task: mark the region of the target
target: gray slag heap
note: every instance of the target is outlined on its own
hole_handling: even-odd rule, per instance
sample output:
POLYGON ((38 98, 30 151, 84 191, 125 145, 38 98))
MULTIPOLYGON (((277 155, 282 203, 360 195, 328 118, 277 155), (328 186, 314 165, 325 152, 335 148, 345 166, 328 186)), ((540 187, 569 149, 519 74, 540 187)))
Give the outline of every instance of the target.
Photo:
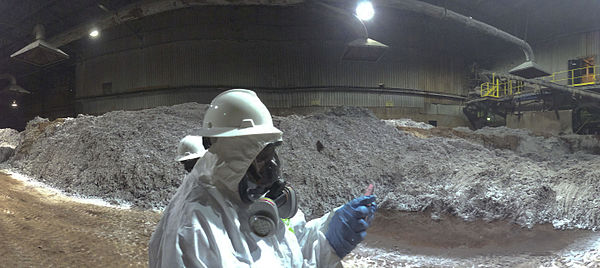
POLYGON ((19 132, 13 129, 7 128, 5 129, 0 129, 0 163, 5 161, 12 157, 14 153, 15 147, 19 144, 20 140, 19 132))
MULTIPOLYGON (((600 191, 600 157, 580 152, 574 153, 564 152, 546 157, 534 157, 510 150, 490 148, 465 139, 440 137, 421 138, 387 125, 365 109, 341 107, 327 113, 308 116, 275 117, 274 122, 284 133, 284 142, 279 151, 284 164, 283 174, 300 193, 300 208, 312 219, 362 194, 368 183, 374 183, 380 210, 427 212, 434 218, 447 214, 470 220, 507 220, 526 226, 541 223, 552 223, 559 228, 597 228, 599 220, 598 212, 600 191)), ((193 103, 133 112, 113 112, 100 116, 81 116, 77 118, 50 122, 39 119, 30 123, 11 163, 16 168, 41 180, 70 192, 107 198, 128 200, 141 207, 165 206, 184 175, 183 169, 173 161, 177 143, 185 134, 192 134, 199 127, 205 106, 193 103)))
POLYGON ((139 111, 117 111, 98 116, 81 115, 76 118, 59 119, 51 122, 45 119, 37 118, 29 122, 23 134, 23 139, 10 163, 16 169, 41 181, 71 193, 100 197, 111 200, 122 200, 131 202, 137 206, 146 208, 167 204, 172 194, 179 185, 186 171, 174 161, 177 145, 181 138, 199 128, 206 106, 192 103, 167 107, 161 107, 139 111))
POLYGON ((374 183, 380 209, 395 211, 429 211, 434 219, 447 214, 470 220, 508 220, 524 226, 531 226, 538 223, 552 223, 558 228, 598 228, 599 219, 600 170, 596 168, 600 163, 600 157, 580 152, 574 154, 562 152, 547 159, 511 151, 485 147, 481 144, 458 138, 446 138, 442 137, 420 138, 387 125, 366 110, 355 108, 337 108, 328 113, 304 117, 294 116, 276 119, 277 124, 284 132, 284 142, 281 154, 284 160, 285 174, 302 195, 301 206, 310 216, 317 216, 360 195, 369 183, 374 183), (323 145, 320 153, 317 149, 317 140, 323 145))

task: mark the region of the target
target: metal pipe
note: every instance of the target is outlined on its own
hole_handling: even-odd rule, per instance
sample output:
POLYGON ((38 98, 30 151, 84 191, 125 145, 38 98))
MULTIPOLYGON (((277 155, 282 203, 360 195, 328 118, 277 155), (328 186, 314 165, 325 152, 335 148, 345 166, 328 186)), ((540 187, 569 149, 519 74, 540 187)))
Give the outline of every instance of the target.
MULTIPOLYGON (((284 93, 305 92, 331 92, 333 88, 336 91, 345 91, 352 92, 373 93, 414 95, 428 97, 432 97, 448 99, 459 101, 464 101, 467 99, 465 96, 450 94, 432 92, 421 90, 405 88, 385 88, 373 87, 339 86, 331 86, 325 85, 323 86, 289 87, 280 87, 276 88, 270 87, 256 87, 253 89, 257 92, 264 92, 275 93, 280 92, 284 93)), ((98 95, 79 97, 75 99, 76 101, 109 98, 121 96, 144 94, 149 94, 159 92, 166 92, 190 89, 192 88, 199 89, 239 88, 243 88, 247 86, 233 85, 188 85, 184 86, 165 88, 150 87, 144 88, 135 88, 123 93, 115 93, 107 95, 98 95)))
POLYGON ((48 43, 58 47, 62 46, 87 36, 92 27, 99 30, 110 28, 122 23, 165 12, 196 6, 223 5, 262 5, 283 6, 296 4, 304 2, 304 0, 282 0, 278 1, 268 0, 248 0, 242 1, 220 0, 144 0, 128 5, 112 14, 108 15, 98 20, 92 24, 81 24, 67 31, 48 39, 48 43))
POLYGON ((518 46, 523 50, 527 61, 535 61, 533 51, 530 45, 525 41, 514 36, 495 27, 466 16, 460 14, 450 10, 423 2, 414 0, 380 0, 379 3, 386 6, 415 12, 441 19, 449 19, 465 25, 466 26, 477 30, 483 33, 494 36, 518 46))
POLYGON ((496 73, 489 71, 482 71, 479 73, 486 75, 495 75, 507 78, 514 80, 521 81, 533 84, 544 86, 551 89, 565 92, 595 99, 600 100, 600 92, 589 91, 595 89, 600 89, 600 85, 580 87, 574 88, 576 87, 571 87, 565 86, 550 82, 539 79, 528 79, 513 75, 507 74, 502 74, 496 73))
POLYGON ((43 25, 39 24, 38 24, 34 26, 33 33, 35 37, 35 40, 43 40, 45 36, 45 30, 43 25))

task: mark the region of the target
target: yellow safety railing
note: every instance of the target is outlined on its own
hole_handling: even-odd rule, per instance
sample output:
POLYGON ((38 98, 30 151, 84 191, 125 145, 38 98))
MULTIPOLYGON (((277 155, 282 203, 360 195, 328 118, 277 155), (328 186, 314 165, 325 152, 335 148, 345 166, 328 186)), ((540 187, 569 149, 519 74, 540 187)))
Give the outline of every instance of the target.
POLYGON ((588 66, 586 67, 578 68, 569 70, 556 72, 546 78, 552 82, 565 85, 576 86, 590 85, 600 83, 600 79, 598 71, 600 66, 588 66))
MULTIPOLYGON (((582 86, 587 85, 600 84, 600 66, 594 65, 596 66, 590 66, 563 71, 559 71, 543 78, 543 79, 551 82, 569 86, 582 86)), ((487 97, 498 98, 506 96, 520 94, 524 86, 523 81, 507 80, 502 81, 493 74, 492 78, 492 82, 487 82, 480 85, 480 97, 487 97)))
POLYGON ((520 94, 525 84, 521 81, 511 80, 502 81, 494 76, 496 75, 494 73, 492 77, 492 82, 487 82, 480 85, 480 97, 489 97, 498 98, 506 96, 520 94))

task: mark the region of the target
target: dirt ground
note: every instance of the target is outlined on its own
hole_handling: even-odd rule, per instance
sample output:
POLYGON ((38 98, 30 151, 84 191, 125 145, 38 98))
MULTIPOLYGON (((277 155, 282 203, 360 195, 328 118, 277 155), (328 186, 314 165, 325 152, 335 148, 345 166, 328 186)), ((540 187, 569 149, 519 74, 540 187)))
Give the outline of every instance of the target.
POLYGON ((160 218, 160 214, 156 212, 114 208, 81 203, 73 201, 59 194, 36 187, 27 185, 0 172, 0 236, 3 240, 0 244, 0 262, 2 267, 147 267, 147 244, 156 224, 160 218))
POLYGON ((433 220, 429 212, 409 213, 379 211, 365 240, 344 260, 345 268, 387 267, 533 267, 599 267, 598 256, 600 233, 584 230, 555 230, 551 224, 537 225, 532 228, 524 228, 507 221, 497 221, 489 222, 478 220, 468 222, 455 217, 443 217, 433 220))
MULTIPOLYGON (((427 213, 392 213, 380 211, 365 241, 342 261, 348 268, 384 267, 597 267, 599 234, 591 231, 557 231, 550 225, 541 225, 529 229, 505 222, 468 222, 452 217, 435 220, 427 213)), ((5 267, 147 267, 147 243, 160 217, 159 212, 116 208, 78 202, 59 193, 22 182, 0 172, 0 237, 4 240, 0 244, 0 266, 5 267)))

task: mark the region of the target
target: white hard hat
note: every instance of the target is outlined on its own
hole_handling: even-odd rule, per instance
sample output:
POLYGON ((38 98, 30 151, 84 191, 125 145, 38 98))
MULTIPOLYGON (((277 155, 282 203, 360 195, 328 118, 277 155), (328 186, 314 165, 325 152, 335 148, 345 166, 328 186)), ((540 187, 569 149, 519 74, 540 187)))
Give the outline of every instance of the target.
POLYGON ((214 98, 204 116, 203 127, 199 134, 205 137, 231 137, 264 134, 281 134, 282 132, 273 126, 272 118, 270 112, 253 91, 244 89, 233 89, 223 92, 214 98))
POLYGON ((188 135, 182 139, 179 143, 175 160, 179 162, 196 158, 200 158, 205 154, 206 150, 203 145, 201 136, 194 136, 188 135))

